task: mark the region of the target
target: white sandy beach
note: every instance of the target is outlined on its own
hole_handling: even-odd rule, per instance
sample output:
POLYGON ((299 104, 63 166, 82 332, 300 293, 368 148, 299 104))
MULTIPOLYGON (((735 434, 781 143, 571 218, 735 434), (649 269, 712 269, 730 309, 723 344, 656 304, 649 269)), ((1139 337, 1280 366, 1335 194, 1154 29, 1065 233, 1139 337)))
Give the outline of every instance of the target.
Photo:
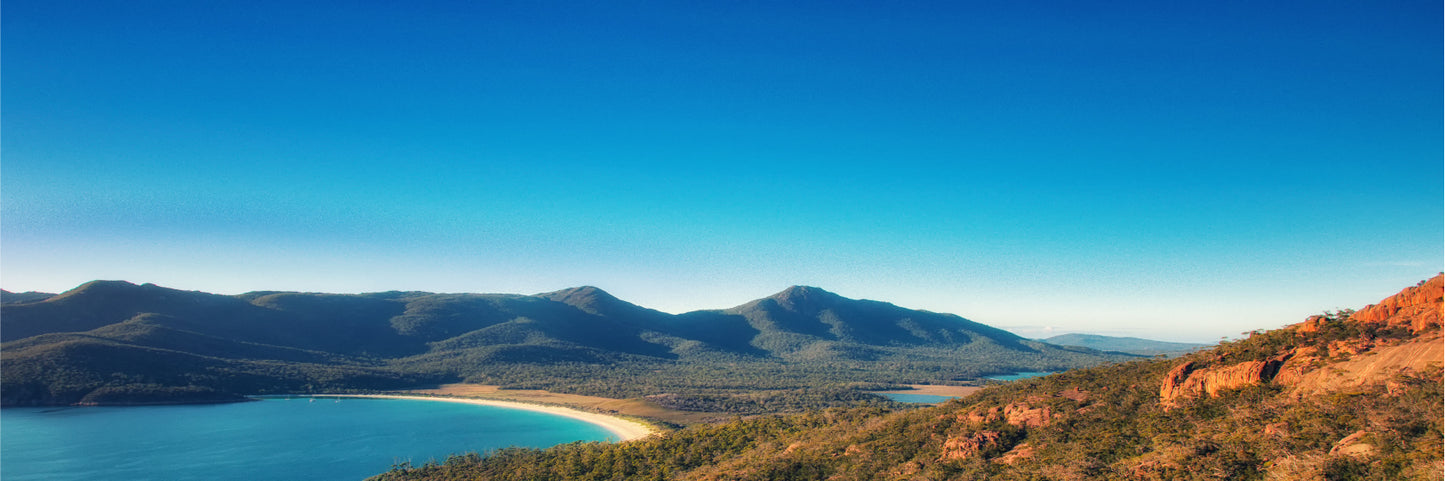
POLYGON ((616 435, 619 442, 644 438, 657 432, 651 427, 642 423, 621 418, 563 407, 538 405, 514 402, 482 399, 434 396, 386 395, 381 394, 371 395, 319 394, 314 397, 339 397, 401 399, 448 402, 518 409, 557 415, 579 420, 603 427, 616 435))

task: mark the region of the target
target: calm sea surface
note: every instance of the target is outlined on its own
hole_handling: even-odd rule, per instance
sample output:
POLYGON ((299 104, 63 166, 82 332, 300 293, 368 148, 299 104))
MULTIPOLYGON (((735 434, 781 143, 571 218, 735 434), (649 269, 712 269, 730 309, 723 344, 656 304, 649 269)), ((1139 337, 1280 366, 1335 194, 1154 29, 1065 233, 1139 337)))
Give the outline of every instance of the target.
POLYGON ((345 400, 296 398, 231 404, 136 407, 8 408, 0 410, 0 478, 6 481, 127 480, 359 480, 388 470, 394 462, 409 460, 418 465, 430 459, 444 460, 448 454, 516 446, 541 447, 581 440, 608 440, 616 436, 601 427, 564 417, 512 409, 432 401, 357 399, 345 400))
POLYGON ((985 376, 986 379, 1002 381, 1012 381, 1029 378, 1045 376, 1054 373, 1052 372, 1021 372, 1012 374, 1004 375, 985 376))

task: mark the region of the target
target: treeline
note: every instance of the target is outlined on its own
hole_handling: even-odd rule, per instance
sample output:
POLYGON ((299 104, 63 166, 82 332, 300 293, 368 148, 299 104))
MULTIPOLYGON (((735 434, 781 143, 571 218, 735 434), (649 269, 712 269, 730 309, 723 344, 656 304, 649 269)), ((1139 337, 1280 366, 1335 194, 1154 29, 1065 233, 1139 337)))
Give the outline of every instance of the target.
POLYGON ((264 360, 226 359, 126 344, 105 339, 72 336, 66 341, 34 344, 7 343, 3 352, 3 374, 0 378, 0 403, 7 405, 60 405, 80 403, 118 404, 173 402, 207 402, 237 398, 243 395, 283 393, 346 392, 401 389, 426 383, 441 382, 438 378, 381 367, 345 364, 319 364, 264 360))
POLYGON ((511 448, 480 455, 475 453, 453 456, 441 463, 430 463, 419 466, 403 464, 394 467, 392 471, 373 477, 370 481, 394 481, 418 479, 439 480, 500 480, 533 481, 556 480, 670 480, 683 473, 703 467, 726 462, 762 446, 784 445, 803 434, 829 426, 855 426, 888 411, 876 408, 856 408, 844 410, 838 409, 793 416, 768 416, 737 420, 723 424, 694 426, 662 436, 620 444, 595 442, 565 444, 545 450, 511 448))
POLYGON ((704 394, 677 394, 669 393, 647 396, 646 399, 664 408, 686 411, 750 414, 796 412, 867 403, 897 407, 894 402, 883 397, 853 389, 809 389, 805 388, 781 391, 704 394))
POLYGON ((529 389, 614 398, 636 398, 650 396, 669 407, 685 410, 750 414, 765 412, 793 412, 816 408, 850 406, 862 402, 881 402, 878 397, 862 391, 912 384, 971 384, 984 375, 1029 369, 1061 370, 1091 365, 1097 360, 1084 354, 1077 359, 1042 361, 1028 351, 1000 350, 987 359, 979 359, 977 355, 940 350, 911 349, 888 352, 886 356, 870 361, 839 359, 797 361, 719 353, 702 354, 683 360, 663 360, 651 357, 608 354, 606 362, 484 362, 474 357, 456 354, 420 356, 397 361, 391 365, 405 374, 420 375, 442 372, 470 383, 497 385, 512 389, 529 389))

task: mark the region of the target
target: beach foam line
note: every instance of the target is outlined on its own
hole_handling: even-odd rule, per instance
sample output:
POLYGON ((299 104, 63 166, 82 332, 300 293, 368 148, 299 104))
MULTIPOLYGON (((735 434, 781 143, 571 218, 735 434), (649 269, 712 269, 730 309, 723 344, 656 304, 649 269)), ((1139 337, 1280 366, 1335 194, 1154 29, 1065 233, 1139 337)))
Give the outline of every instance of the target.
POLYGON ((530 404, 518 402, 456 397, 373 394, 316 394, 311 397, 337 398, 341 397, 362 398, 398 399, 448 402, 525 410, 561 416, 586 422, 602 427, 615 434, 620 442, 644 438, 656 433, 652 427, 643 423, 609 415, 587 412, 565 407, 530 404))

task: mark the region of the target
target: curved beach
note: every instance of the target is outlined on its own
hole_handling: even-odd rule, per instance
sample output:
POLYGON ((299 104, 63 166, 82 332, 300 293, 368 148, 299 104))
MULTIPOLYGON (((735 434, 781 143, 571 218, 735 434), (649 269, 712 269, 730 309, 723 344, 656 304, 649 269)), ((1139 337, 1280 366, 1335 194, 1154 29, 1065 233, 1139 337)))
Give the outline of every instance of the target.
POLYGON ((590 423, 604 428, 616 435, 619 442, 644 438, 656 432, 652 427, 640 422, 607 415, 582 411, 565 407, 537 405, 515 402, 481 399, 438 396, 423 396, 376 394, 372 395, 319 394, 315 397, 341 397, 395 399, 434 401, 479 405, 532 411, 566 417, 590 423))

